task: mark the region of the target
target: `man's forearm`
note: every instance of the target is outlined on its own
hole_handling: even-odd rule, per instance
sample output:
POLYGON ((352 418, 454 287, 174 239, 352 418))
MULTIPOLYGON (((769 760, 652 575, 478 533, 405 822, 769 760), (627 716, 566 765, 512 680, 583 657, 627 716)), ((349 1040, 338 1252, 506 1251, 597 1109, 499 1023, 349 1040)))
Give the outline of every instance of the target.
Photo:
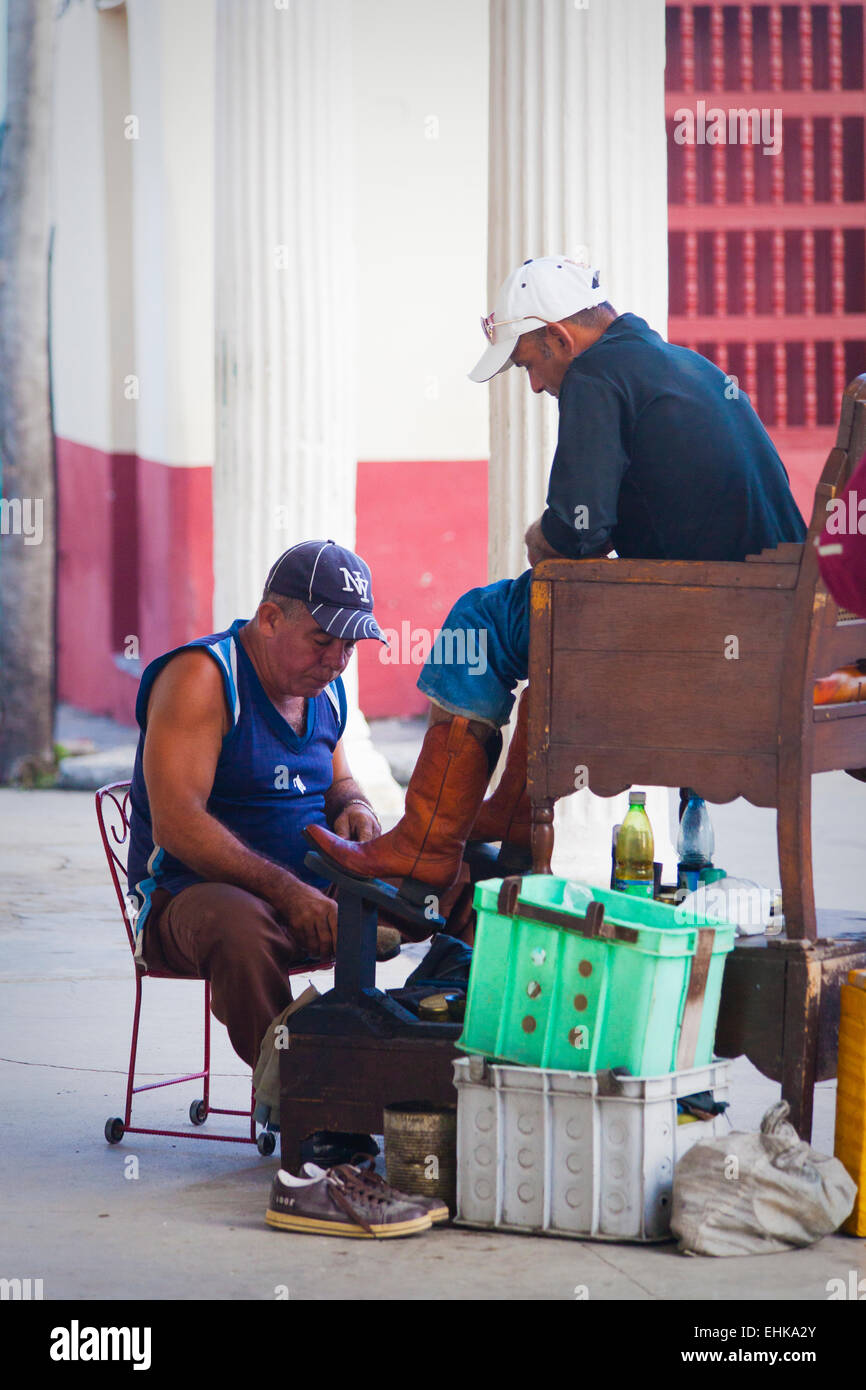
POLYGON ((371 802, 357 782, 351 777, 346 777, 334 782, 325 794, 325 812, 329 825, 333 826, 342 811, 353 802, 360 802, 369 807, 375 816, 371 802))
POLYGON ((206 880, 234 884, 274 904, 286 890, 287 882, 300 882, 290 870, 269 860, 250 849, 219 821, 203 809, 184 811, 182 821, 154 826, 154 841, 206 880))
POLYGON ((525 541, 529 562, 533 566, 541 560, 548 558, 563 558, 562 553, 556 550, 547 540, 542 530, 540 517, 530 525, 525 534, 525 541))

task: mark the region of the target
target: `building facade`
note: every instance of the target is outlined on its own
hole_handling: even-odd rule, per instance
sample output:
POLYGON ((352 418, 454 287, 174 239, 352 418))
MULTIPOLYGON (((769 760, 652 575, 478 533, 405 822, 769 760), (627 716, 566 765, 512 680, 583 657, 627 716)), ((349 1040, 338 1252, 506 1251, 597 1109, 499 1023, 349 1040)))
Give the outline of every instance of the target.
MULTIPOLYGON (((215 4, 212 0, 71 0, 58 20, 51 349, 59 495, 58 694, 62 700, 130 723, 138 671, 153 656, 237 615, 234 604, 251 605, 271 560, 296 538, 297 523, 357 546, 373 566, 380 620, 396 630, 441 625, 454 594, 486 576, 487 396, 464 376, 477 353, 485 294, 487 170, 487 6, 450 0, 433 8, 384 0, 322 1, 317 29, 284 5, 215 4), (321 123, 317 89, 328 81, 338 40, 347 57, 339 123, 335 123, 346 169, 337 189, 329 168, 303 162, 321 123), (234 441, 234 478, 226 461, 226 399, 257 353, 243 437, 234 441), (328 486, 333 470, 318 449, 340 411, 351 429, 352 479, 328 486), (314 258, 327 243, 340 253, 322 279, 345 286, 346 296, 317 312, 314 258), (254 316, 282 294, 292 338, 265 343, 254 316), (281 440, 263 439, 260 426, 279 394, 281 440), (351 206, 351 233, 339 245, 333 227, 351 206), (245 529, 254 513, 265 520, 251 552, 245 529), (251 572, 226 584, 237 551, 251 572), (280 393, 262 394, 272 372, 284 375, 280 393), (299 384, 297 400, 286 402, 286 379, 299 384)), ((361 682, 372 714, 420 711, 411 664, 385 666, 364 652, 361 682)))
POLYGON ((360 705, 369 716, 421 713, 416 656, 462 589, 520 569, 522 527, 539 512, 555 434, 555 406, 531 399, 516 372, 483 389, 465 379, 482 343, 477 325, 499 282, 519 257, 586 242, 610 279, 614 301, 719 362, 753 398, 781 453, 804 511, 831 439, 841 386, 865 366, 863 4, 731 5, 685 0, 663 0, 607 0, 603 6, 549 0, 446 0, 434 7, 391 0, 321 0, 315 5, 217 0, 70 0, 58 21, 51 346, 58 481, 58 697, 128 722, 142 662, 249 609, 269 561, 301 535, 328 534, 356 546, 373 567, 378 616, 398 638, 392 653, 359 651, 360 705), (712 142, 705 122, 711 109, 769 112, 766 140, 712 142), (701 115, 705 124, 682 141, 683 111, 701 115), (667 136, 653 137, 652 109, 667 114, 667 136), (780 151, 764 153, 780 111, 780 151))

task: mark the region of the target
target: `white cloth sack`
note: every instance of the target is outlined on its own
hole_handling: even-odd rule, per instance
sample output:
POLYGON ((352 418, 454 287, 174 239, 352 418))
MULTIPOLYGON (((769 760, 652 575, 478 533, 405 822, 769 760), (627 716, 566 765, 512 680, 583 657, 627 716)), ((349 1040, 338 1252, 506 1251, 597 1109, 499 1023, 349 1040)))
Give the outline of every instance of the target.
POLYGON ((731 1256, 771 1253, 811 1244, 837 1229, 853 1209, 857 1187, 839 1160, 813 1150, 786 1120, 790 1106, 782 1100, 765 1113, 759 1134, 734 1132, 720 1138, 697 1143, 675 1166, 671 1231, 677 1237, 679 1252, 691 1255, 731 1256))

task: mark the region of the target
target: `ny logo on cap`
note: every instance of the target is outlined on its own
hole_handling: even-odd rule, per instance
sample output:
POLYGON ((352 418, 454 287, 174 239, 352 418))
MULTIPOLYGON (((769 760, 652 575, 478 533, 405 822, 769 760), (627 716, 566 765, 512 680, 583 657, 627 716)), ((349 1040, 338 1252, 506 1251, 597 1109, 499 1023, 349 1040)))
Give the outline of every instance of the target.
POLYGON ((364 577, 360 571, 350 571, 345 567, 339 567, 344 577, 344 591, 349 592, 354 589, 362 598, 366 603, 368 596, 369 580, 364 577))

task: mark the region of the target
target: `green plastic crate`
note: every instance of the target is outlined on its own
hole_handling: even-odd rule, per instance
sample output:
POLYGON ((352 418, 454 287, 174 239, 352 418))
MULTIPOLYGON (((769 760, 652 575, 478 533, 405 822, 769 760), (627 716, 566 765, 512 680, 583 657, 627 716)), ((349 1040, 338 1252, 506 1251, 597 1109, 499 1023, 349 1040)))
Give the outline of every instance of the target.
POLYGON ((687 926, 677 925, 673 906, 583 884, 603 912, 591 905, 584 916, 562 905, 567 879, 532 874, 521 879, 480 881, 475 887, 476 932, 463 1033, 457 1045, 466 1052, 528 1065, 586 1072, 625 1066, 636 1076, 656 1075, 711 1062, 725 957, 734 945, 735 926, 699 919, 687 926), (551 913, 552 920, 535 920, 532 912, 551 913), (695 978, 688 1010, 689 987, 696 955, 695 978), (500 912, 501 895, 514 910, 500 912), (700 979, 706 969, 706 983, 701 993, 700 979), (680 1045, 684 1017, 686 1025, 682 1049, 680 1045))

